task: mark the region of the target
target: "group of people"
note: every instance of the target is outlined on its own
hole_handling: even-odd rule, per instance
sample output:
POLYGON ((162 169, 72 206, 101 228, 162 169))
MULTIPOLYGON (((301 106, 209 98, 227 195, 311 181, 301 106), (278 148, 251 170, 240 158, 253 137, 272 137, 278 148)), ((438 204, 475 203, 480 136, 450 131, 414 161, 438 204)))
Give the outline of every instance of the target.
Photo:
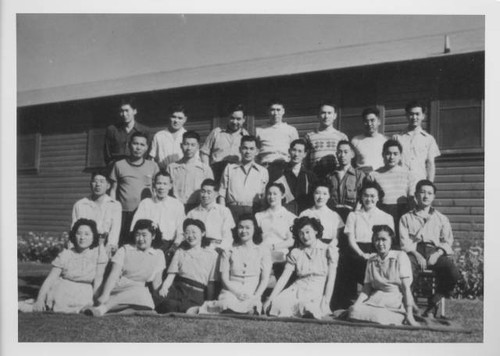
POLYGON ((420 127, 427 111, 423 104, 413 101, 406 106, 408 129, 389 139, 379 132, 380 118, 377 108, 367 108, 361 114, 365 132, 349 140, 346 135, 334 128, 338 109, 331 102, 319 105, 319 128, 300 139, 296 128, 283 121, 285 106, 279 99, 269 102, 269 123, 251 135, 245 130, 245 108, 240 104, 230 108, 226 127, 213 129, 202 146, 199 133, 184 128, 187 118, 185 109, 179 105, 171 110, 168 127, 152 136, 148 128, 136 122, 137 108, 133 99, 125 99, 120 106, 121 124, 109 126, 106 132, 104 152, 108 169, 91 173, 91 195, 74 203, 69 247, 58 256, 34 303, 21 303, 20 310, 79 312, 97 316, 126 309, 153 310, 157 312, 219 313, 224 312, 322 318, 341 308, 350 319, 388 324, 415 323, 412 286, 421 271, 428 269, 435 271, 438 286, 423 314, 430 314, 442 298, 449 296, 458 279, 458 272, 451 258, 453 237, 449 220, 431 206, 436 195, 434 160, 440 153, 434 138, 420 127))

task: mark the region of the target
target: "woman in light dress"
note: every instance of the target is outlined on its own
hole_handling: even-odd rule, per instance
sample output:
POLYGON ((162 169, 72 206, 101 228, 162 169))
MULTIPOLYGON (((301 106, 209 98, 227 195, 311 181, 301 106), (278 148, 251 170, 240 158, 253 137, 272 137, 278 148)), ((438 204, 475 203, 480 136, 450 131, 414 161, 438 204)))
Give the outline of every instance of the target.
POLYGON ((377 253, 368 259, 363 289, 356 301, 348 310, 348 318, 357 321, 367 321, 387 325, 391 324, 400 325, 405 321, 411 325, 418 325, 413 316, 413 299, 411 293, 412 273, 411 264, 405 252, 391 250, 395 237, 394 231, 388 225, 378 225, 373 227, 373 234, 372 241, 377 253))
POLYGON ((320 319, 332 313, 329 306, 335 281, 337 262, 335 258, 336 254, 333 247, 320 241, 323 231, 323 227, 318 219, 309 217, 301 217, 296 219, 293 228, 293 235, 297 242, 298 247, 293 249, 288 256, 284 271, 277 283, 270 296, 264 304, 263 308, 270 316, 293 317, 312 317, 320 319), (298 279, 287 289, 283 290, 295 270, 298 279))
POLYGON ((260 228, 258 227, 254 217, 250 214, 245 214, 241 216, 236 228, 233 230, 234 246, 228 250, 223 252, 221 260, 220 269, 223 288, 219 296, 217 301, 206 302, 200 309, 199 314, 225 311, 246 314, 260 314, 262 306, 261 301, 262 295, 268 284, 271 270, 271 257, 269 249, 260 245, 262 240, 260 228))
POLYGON ((95 221, 87 219, 78 219, 73 226, 69 237, 73 247, 62 251, 52 263, 53 267, 41 287, 36 301, 31 300, 19 303, 19 310, 26 312, 50 311, 64 313, 78 313, 85 307, 93 305, 93 297, 101 285, 106 264, 108 260, 107 254, 102 241, 100 241, 95 221))
POLYGON ((136 244, 121 246, 111 260, 112 264, 110 273, 103 287, 103 291, 97 299, 96 306, 85 310, 86 314, 97 316, 110 312, 117 312, 125 310, 154 310, 154 304, 152 296, 148 287, 150 283, 153 292, 158 290, 161 284, 163 271, 165 267, 165 257, 161 250, 153 249, 151 245, 156 237, 157 228, 151 220, 143 219, 137 221, 132 231, 136 244))

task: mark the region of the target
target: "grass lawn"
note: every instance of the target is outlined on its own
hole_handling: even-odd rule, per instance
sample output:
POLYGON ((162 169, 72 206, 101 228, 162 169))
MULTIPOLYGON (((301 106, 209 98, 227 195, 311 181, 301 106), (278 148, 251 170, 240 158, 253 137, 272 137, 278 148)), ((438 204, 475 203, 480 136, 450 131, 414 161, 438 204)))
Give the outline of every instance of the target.
MULTIPOLYGON (((300 323, 291 322, 226 319, 193 319, 147 316, 108 316, 100 318, 94 318, 81 315, 69 315, 49 313, 29 314, 19 314, 18 324, 19 342, 378 342, 483 342, 483 301, 452 300, 447 305, 447 316, 470 329, 473 333, 461 333, 401 330, 326 324, 300 323)), ((19 286, 19 299, 35 296, 39 287, 51 266, 35 264, 18 264, 19 286)))

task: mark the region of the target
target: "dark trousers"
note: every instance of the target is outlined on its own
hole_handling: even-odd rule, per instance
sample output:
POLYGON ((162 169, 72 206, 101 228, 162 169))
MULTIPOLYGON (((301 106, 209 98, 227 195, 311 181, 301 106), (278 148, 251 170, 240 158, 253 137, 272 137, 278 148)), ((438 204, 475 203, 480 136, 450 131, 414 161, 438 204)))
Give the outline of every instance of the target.
POLYGON ((217 186, 219 186, 221 178, 225 168, 229 163, 230 162, 224 161, 219 161, 221 162, 216 162, 211 165, 211 167, 214 177, 215 183, 216 181, 217 186))
POLYGON ((204 290, 198 287, 194 287, 188 283, 179 280, 175 280, 169 290, 167 297, 159 302, 155 309, 159 313, 180 312, 184 313, 190 308, 194 306, 201 306, 204 302, 204 290))
MULTIPOLYGON (((339 243, 339 260, 337 270, 337 274, 331 304, 332 310, 342 309, 346 309, 351 305, 353 300, 357 297, 357 284, 364 284, 364 279, 366 267, 366 260, 355 253, 349 246, 345 246, 345 243, 339 243)), ((358 245, 363 252, 368 253, 375 252, 373 245, 370 243, 358 243, 358 245)))
POLYGON ((131 232, 130 233, 131 224, 135 211, 122 211, 122 219, 120 237, 119 242, 119 246, 122 246, 126 244, 132 244, 135 242, 131 232))
POLYGON ((394 220, 395 232, 396 235, 395 244, 393 244, 392 249, 400 250, 399 231, 399 221, 402 215, 403 215, 409 211, 408 204, 380 204, 380 209, 385 212, 392 216, 394 220))
POLYGON ((234 219, 235 223, 238 223, 239 219, 240 216, 244 214, 254 214, 253 208, 252 206, 236 205, 228 205, 228 207, 232 214, 234 219))
MULTIPOLYGON (((459 280, 460 274, 451 257, 447 255, 440 256, 435 264, 427 267, 427 268, 435 272, 436 278, 436 294, 449 298, 452 291, 459 280)), ((417 243, 417 251, 427 260, 430 255, 436 250, 436 247, 432 245, 421 243, 417 243)), ((421 270, 418 264, 417 260, 413 254, 408 254, 412 267, 413 279, 414 283, 417 279, 421 270)))

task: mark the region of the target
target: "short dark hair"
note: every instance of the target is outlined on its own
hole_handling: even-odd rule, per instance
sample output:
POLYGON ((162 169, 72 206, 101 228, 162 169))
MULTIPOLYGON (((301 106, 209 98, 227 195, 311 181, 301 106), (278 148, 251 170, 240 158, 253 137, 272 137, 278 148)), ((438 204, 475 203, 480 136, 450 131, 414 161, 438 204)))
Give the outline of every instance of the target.
POLYGON ((322 187, 327 188, 330 194, 330 189, 331 187, 326 180, 319 180, 313 187, 313 189, 311 190, 313 193, 315 192, 317 188, 322 187))
POLYGON ((182 112, 186 117, 187 115, 186 110, 184 106, 180 104, 175 104, 170 107, 168 112, 170 116, 171 114, 178 112, 182 112))
POLYGON ((135 98, 136 97, 122 97, 120 100, 120 107, 127 105, 129 105, 131 108, 136 110, 137 108, 137 102, 135 98))
POLYGON ((234 228, 232 230, 233 239, 236 244, 238 244, 241 242, 240 239, 238 235, 238 226, 239 222, 247 220, 252 221, 254 226, 254 233, 252 237, 253 242, 257 245, 261 243, 262 243, 263 239, 262 238, 262 231, 261 227, 259 227, 254 215, 250 213, 244 213, 238 217, 238 222, 234 228))
POLYGON ((435 195, 437 191, 437 189, 435 185, 432 181, 425 179, 418 181, 418 183, 416 185, 415 194, 420 191, 421 187, 424 186, 431 186, 433 189, 435 195))
POLYGON ((257 148, 260 148, 260 146, 259 142, 255 136, 251 135, 245 135, 241 137, 240 147, 242 147, 244 142, 255 142, 257 148))
POLYGON ((320 109, 324 106, 329 106, 333 107, 335 113, 339 112, 338 111, 337 105, 335 104, 331 101, 322 101, 319 106, 318 108, 320 109))
POLYGON ((402 154, 403 150, 401 143, 398 141, 393 139, 389 139, 383 144, 383 148, 382 153, 388 152, 387 151, 389 147, 397 147, 402 154))
POLYGON ((272 97, 268 102, 267 107, 271 107, 273 105, 280 105, 284 108, 285 107, 284 104, 283 100, 280 99, 282 98, 276 97, 272 97))
POLYGON ((368 115, 373 114, 378 118, 380 114, 380 112, 378 108, 374 107, 368 107, 370 108, 365 108, 362 112, 361 117, 364 118, 368 115))
POLYGON ((308 152, 310 148, 307 142, 303 139, 299 138, 294 140, 290 143, 289 149, 293 149, 296 145, 303 145, 306 152, 308 152))
POLYGON ((168 177, 170 180, 172 184, 173 181, 171 176, 166 170, 162 169, 157 173, 155 175, 153 181, 153 183, 156 183, 157 179, 161 176, 168 177))
POLYGON ((80 218, 73 225, 69 234, 69 241, 75 246, 77 245, 76 238, 76 233, 80 226, 88 226, 90 229, 93 235, 93 239, 92 243, 89 248, 93 248, 97 246, 99 241, 99 235, 97 229, 97 225, 95 221, 90 219, 80 218))
POLYGON ((148 145, 149 147, 149 138, 147 134, 141 131, 137 131, 133 133, 130 138, 129 145, 132 142, 135 137, 140 137, 145 138, 148 145))
POLYGON ((279 189, 283 196, 285 193, 285 188, 283 184, 281 183, 273 182, 268 184, 267 183, 266 189, 266 193, 268 192, 270 188, 275 187, 279 189))
POLYGON ((375 243, 375 239, 378 233, 383 231, 387 232, 391 239, 391 247, 395 245, 395 240, 396 236, 395 233, 391 227, 387 225, 374 225, 372 228, 372 233, 373 231, 372 238, 372 242, 373 246, 375 243))
POLYGON ((337 145, 337 149, 342 145, 348 145, 352 151, 353 152, 355 152, 355 149, 353 145, 350 141, 346 140, 342 140, 340 141, 339 141, 337 145))
POLYGON ((227 114, 228 116, 234 112, 239 111, 243 112, 244 117, 246 114, 245 107, 241 104, 232 104, 228 107, 227 114))
POLYGON ((423 102, 419 101, 410 101, 412 102, 408 102, 405 107, 405 112, 408 113, 409 113, 411 109, 418 107, 420 107, 421 108, 423 113, 426 114, 427 111, 427 107, 423 102))
POLYGON ((152 246, 156 246, 161 241, 162 235, 159 229, 155 223, 152 220, 148 219, 140 219, 136 221, 136 222, 131 233, 134 237, 138 230, 142 230, 146 229, 147 230, 152 234, 153 238, 152 242, 152 246))
POLYGON ((215 188, 213 189, 215 189, 217 185, 214 179, 208 178, 206 179, 202 182, 200 187, 203 188, 205 186, 211 186, 215 188))
POLYGON ((190 130, 188 131, 187 131, 183 134, 182 141, 183 142, 187 139, 195 139, 199 142, 198 143, 201 141, 201 137, 200 136, 196 131, 190 130))
POLYGON ((196 219, 188 218, 184 220, 183 226, 183 230, 187 230, 186 229, 188 226, 193 225, 197 227, 204 233, 206 232, 206 228, 204 223, 200 220, 196 219))
POLYGON ((303 227, 308 225, 312 227, 317 233, 317 239, 321 239, 323 235, 324 228, 321 223, 319 219, 312 217, 304 216, 298 218, 294 220, 294 224, 291 228, 292 233, 297 245, 302 245, 299 236, 299 232, 303 227))
POLYGON ((385 194, 381 186, 375 181, 370 180, 365 178, 361 187, 359 196, 361 200, 363 192, 368 189, 373 189, 377 190, 379 203, 383 200, 385 194))
POLYGON ((99 168, 91 173, 91 181, 97 176, 102 176, 106 179, 108 183, 112 183, 111 182, 109 175, 109 170, 105 168, 99 168))

